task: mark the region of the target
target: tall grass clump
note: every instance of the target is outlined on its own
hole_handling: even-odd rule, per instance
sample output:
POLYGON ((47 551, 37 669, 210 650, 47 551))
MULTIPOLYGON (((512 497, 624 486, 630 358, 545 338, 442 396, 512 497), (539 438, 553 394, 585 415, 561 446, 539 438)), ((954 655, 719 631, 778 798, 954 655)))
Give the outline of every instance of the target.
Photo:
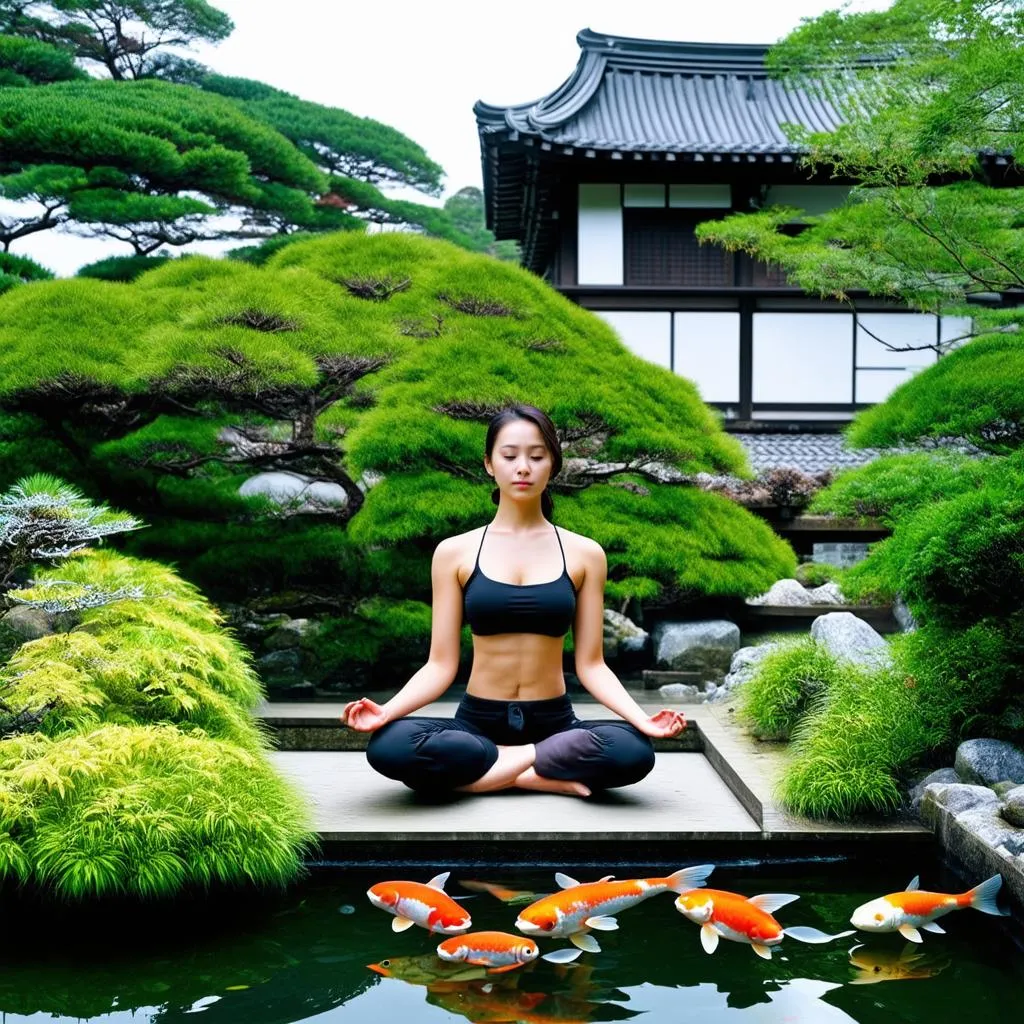
POLYGON ((821 689, 811 698, 807 712, 792 731, 791 758, 778 787, 778 796, 784 807, 809 817, 847 819, 861 814, 893 812, 902 804, 901 771, 922 757, 932 744, 932 737, 911 688, 900 669, 892 668, 871 672, 847 671, 837 676, 829 687, 821 689))
POLYGON ((766 740, 788 740, 816 694, 835 684, 836 680, 853 670, 831 656, 826 649, 807 636, 783 641, 757 663, 750 678, 739 690, 739 712, 742 720, 758 738, 766 740))

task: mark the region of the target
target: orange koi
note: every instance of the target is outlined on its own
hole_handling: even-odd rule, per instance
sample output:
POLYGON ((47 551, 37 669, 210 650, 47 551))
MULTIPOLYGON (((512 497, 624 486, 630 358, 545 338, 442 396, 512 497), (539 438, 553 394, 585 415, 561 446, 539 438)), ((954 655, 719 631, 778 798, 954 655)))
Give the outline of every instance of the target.
MULTIPOLYGON (((490 974, 506 973, 538 958, 540 949, 532 939, 497 931, 482 931, 457 936, 446 940, 438 945, 437 954, 441 959, 450 962, 465 962, 472 965, 488 966, 490 974)), ((557 963, 565 963, 576 959, 580 954, 579 950, 562 949, 545 954, 542 959, 557 963)))
POLYGON ((372 904, 394 915, 392 926, 393 931, 402 932, 416 924, 428 929, 432 933, 455 934, 466 931, 471 927, 471 918, 443 889, 451 872, 443 872, 424 884, 410 881, 392 881, 377 883, 366 892, 372 904))
POLYGON ((800 898, 792 894, 764 894, 748 898, 732 892, 710 889, 702 889, 680 894, 673 905, 689 920, 701 925, 701 943, 709 955, 715 951, 721 938, 750 945, 756 954, 765 959, 771 959, 771 948, 780 944, 786 935, 808 943, 821 943, 853 934, 851 930, 832 936, 813 928, 803 927, 783 928, 772 915, 775 911, 800 898))
POLYGON ((521 912, 516 922, 516 928, 525 934, 567 938, 581 950, 600 953, 600 946, 588 932, 592 930, 612 931, 618 927, 614 914, 662 892, 670 890, 679 893, 701 886, 714 869, 714 865, 699 865, 677 871, 667 877, 613 881, 614 876, 607 876, 596 882, 582 884, 560 872, 554 876, 562 891, 536 901, 521 912))
POLYGON ((1001 876, 997 874, 964 893, 952 894, 924 891, 919 888, 919 876, 914 877, 903 892, 889 894, 866 903, 856 909, 850 919, 855 928, 871 932, 886 932, 899 931, 908 941, 922 943, 921 930, 944 935, 944 929, 935 923, 936 919, 956 910, 970 907, 995 916, 1006 916, 1009 912, 1000 909, 997 904, 997 896, 1002 884, 1001 876))

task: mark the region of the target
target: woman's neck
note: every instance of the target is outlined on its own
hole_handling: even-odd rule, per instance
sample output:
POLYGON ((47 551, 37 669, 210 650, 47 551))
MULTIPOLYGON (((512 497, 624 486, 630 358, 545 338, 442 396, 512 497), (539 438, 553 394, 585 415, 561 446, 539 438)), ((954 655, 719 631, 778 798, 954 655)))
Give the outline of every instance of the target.
POLYGON ((491 529, 501 533, 524 534, 548 528, 549 524, 544 516, 539 502, 528 507, 516 506, 509 508, 504 505, 500 505, 491 524, 491 529))

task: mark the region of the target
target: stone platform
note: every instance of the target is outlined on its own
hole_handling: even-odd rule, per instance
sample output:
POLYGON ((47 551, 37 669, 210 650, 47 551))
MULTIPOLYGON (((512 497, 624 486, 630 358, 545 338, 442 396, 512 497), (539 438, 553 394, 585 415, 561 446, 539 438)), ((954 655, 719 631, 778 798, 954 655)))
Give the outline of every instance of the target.
MULTIPOLYGON (((759 859, 857 854, 874 857, 934 842, 930 831, 915 821, 844 824, 811 821, 781 812, 771 794, 785 755, 778 746, 755 742, 731 721, 731 713, 721 705, 673 705, 686 712, 690 725, 678 740, 658 741, 656 769, 642 783, 590 799, 512 791, 429 800, 371 771, 362 752, 368 737, 340 726, 341 703, 264 704, 259 713, 279 740, 272 762, 310 796, 325 856, 333 861, 364 863, 406 861, 421 863, 492 861, 550 863, 625 857, 645 863, 722 854, 759 859)), ((577 713, 581 719, 613 718, 612 713, 598 704, 577 703, 577 713)), ((452 716, 457 704, 445 702, 425 707, 419 715, 452 716)))

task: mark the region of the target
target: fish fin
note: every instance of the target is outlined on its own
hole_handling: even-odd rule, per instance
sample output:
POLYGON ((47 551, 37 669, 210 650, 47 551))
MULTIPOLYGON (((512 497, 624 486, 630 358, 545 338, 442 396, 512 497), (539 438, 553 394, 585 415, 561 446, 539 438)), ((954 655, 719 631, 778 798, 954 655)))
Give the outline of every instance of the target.
POLYGON ((598 884, 614 880, 616 876, 612 875, 607 875, 598 880, 598 884))
POLYGON ((430 887, 443 892, 445 883, 446 883, 450 875, 450 871, 446 871, 437 875, 425 884, 430 887))
POLYGON ((400 916, 395 916, 392 920, 392 930, 395 932, 403 932, 416 924, 413 920, 400 916))
POLYGON ((570 876, 561 872, 555 872, 555 878, 556 884, 562 889, 572 888, 581 884, 578 881, 570 876))
POLYGON ((937 934, 946 934, 945 930, 935 922, 930 922, 920 925, 920 929, 937 934))
POLYGON ((903 963, 911 963, 924 958, 925 954, 917 951, 916 947, 912 944, 908 943, 904 947, 899 957, 899 961, 903 963))
POLYGON ((868 974, 866 973, 847 982, 850 985, 860 985, 875 984, 889 979, 882 976, 874 974, 868 974))
MULTIPOLYGON (((493 975, 505 973, 518 968, 522 966, 522 964, 518 962, 489 969, 487 973, 493 975)), ((471 962, 476 963, 476 961, 472 961, 471 962)))
POLYGON ((763 959, 767 960, 771 960, 771 948, 761 943, 751 943, 751 947, 756 954, 763 959))
POLYGON ((997 916, 1008 916, 1010 911, 1000 909, 997 904, 997 896, 1002 884, 1002 877, 998 873, 967 892, 970 898, 969 905, 982 912, 997 916))
POLYGON ((601 949, 597 941, 593 936, 583 933, 575 933, 569 937, 569 941, 581 950, 587 952, 600 953, 601 949))
POLYGON ((612 931, 618 929, 617 919, 612 916, 601 915, 588 918, 584 921, 586 927, 601 931, 612 931))
POLYGON ((680 893, 691 889, 703 887, 706 883, 707 879, 714 870, 715 865, 709 864, 703 864, 681 869, 671 874, 666 880, 668 888, 673 892, 680 893))
POLYGON ((920 880, 919 875, 915 875, 911 880, 906 887, 905 891, 914 891, 920 889, 920 880))
POLYGON ((706 923, 701 928, 700 933, 702 946, 708 954, 714 953, 717 948, 719 942, 720 936, 719 932, 712 926, 706 923))
POLYGON ((920 943, 924 941, 917 928, 907 924, 902 924, 898 929, 899 933, 906 939, 911 942, 920 943))
POLYGON ((784 934, 799 941, 812 944, 819 944, 850 936, 855 934, 855 930, 847 930, 833 935, 827 934, 813 927, 801 926, 796 926, 783 929, 784 934))
POLYGON ((749 898, 748 902, 759 909, 769 914, 773 914, 779 909, 799 899, 799 895, 787 894, 761 894, 749 898))
POLYGON ((573 961, 580 957, 582 951, 579 949, 573 949, 563 948, 543 955, 541 959, 554 963, 568 963, 573 961))

